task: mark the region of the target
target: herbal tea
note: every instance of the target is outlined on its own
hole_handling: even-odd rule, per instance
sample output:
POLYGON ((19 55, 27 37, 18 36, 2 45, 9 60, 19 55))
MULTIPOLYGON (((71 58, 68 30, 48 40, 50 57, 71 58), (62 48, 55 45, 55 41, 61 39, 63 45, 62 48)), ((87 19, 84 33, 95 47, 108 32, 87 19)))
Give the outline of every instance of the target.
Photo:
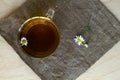
POLYGON ((23 50, 28 54, 34 57, 37 57, 42 58, 48 56, 54 52, 57 47, 59 43, 59 35, 58 30, 54 23, 50 21, 45 18, 46 19, 42 18, 36 18, 34 19, 33 19, 24 24, 21 29, 19 34, 19 38, 20 44, 23 50))

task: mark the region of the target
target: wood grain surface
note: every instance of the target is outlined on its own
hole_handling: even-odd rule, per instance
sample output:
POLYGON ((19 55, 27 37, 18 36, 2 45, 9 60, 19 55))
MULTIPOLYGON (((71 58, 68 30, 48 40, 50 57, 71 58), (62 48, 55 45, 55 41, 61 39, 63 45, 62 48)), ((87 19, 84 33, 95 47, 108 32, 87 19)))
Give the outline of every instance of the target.
POLYGON ((24 4, 10 16, 8 18, 0 20, 0 33, 16 51, 25 62, 40 76, 42 80, 75 80, 80 74, 84 72, 93 64, 105 53, 116 43, 120 40, 120 27, 119 29, 120 24, 116 18, 97 0, 29 0, 24 4), (61 37, 60 43, 56 51, 50 56, 42 59, 36 58, 32 58, 26 55, 20 48, 17 42, 17 38, 18 30, 23 22, 27 19, 34 16, 44 16, 44 15, 48 8, 51 8, 49 7, 55 8, 56 12, 53 20, 59 28, 61 37), (89 47, 90 48, 81 47, 77 46, 74 42, 73 38, 78 34, 82 34, 86 39, 88 41, 89 47), (90 20, 91 31, 88 31, 88 27, 86 27, 89 22, 90 20), (92 14, 92 19, 91 17, 92 14))

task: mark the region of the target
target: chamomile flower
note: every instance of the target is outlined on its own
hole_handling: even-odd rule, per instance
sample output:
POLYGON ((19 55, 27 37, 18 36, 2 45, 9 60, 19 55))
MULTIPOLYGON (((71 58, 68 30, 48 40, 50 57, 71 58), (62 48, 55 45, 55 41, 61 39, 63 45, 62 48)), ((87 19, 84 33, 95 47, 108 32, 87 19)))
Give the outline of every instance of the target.
POLYGON ((74 39, 75 43, 79 45, 79 46, 84 45, 87 49, 88 45, 86 43, 85 39, 80 35, 78 37, 77 35, 74 39))
POLYGON ((21 42, 20 42, 22 46, 27 46, 28 42, 26 38, 27 37, 22 37, 21 40, 21 42))

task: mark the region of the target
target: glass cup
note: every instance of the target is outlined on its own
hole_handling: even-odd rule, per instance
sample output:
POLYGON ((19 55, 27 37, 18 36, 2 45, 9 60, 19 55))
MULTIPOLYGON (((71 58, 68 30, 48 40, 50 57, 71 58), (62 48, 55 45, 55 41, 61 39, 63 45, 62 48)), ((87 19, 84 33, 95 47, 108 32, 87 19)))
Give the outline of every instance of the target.
POLYGON ((27 54, 32 57, 39 58, 43 58, 48 56, 52 54, 56 49, 59 43, 60 39, 59 31, 58 28, 52 20, 55 12, 54 10, 50 8, 50 10, 49 8, 46 14, 45 15, 47 16, 39 16, 33 17, 25 21, 21 26, 19 30, 18 38, 18 42, 23 51, 27 54))

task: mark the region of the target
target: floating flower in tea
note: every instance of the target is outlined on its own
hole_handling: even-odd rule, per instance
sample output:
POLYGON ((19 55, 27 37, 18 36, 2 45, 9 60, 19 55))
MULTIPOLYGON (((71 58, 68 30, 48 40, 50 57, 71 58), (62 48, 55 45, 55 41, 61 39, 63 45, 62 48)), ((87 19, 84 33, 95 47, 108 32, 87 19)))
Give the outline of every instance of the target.
POLYGON ((21 40, 21 45, 23 46, 27 46, 28 42, 26 38, 27 37, 22 37, 21 40))

